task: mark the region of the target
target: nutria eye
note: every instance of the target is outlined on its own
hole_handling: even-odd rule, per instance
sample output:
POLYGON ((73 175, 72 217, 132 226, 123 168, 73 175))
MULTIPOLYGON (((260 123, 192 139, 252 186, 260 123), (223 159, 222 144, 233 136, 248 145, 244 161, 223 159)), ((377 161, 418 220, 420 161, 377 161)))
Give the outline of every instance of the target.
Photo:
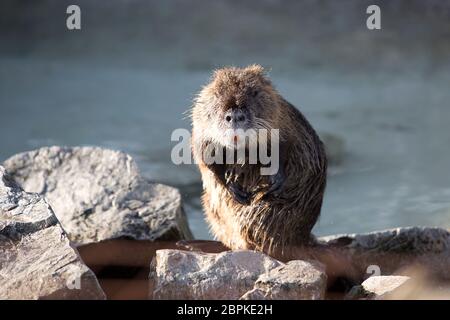
POLYGON ((257 90, 255 90, 252 92, 252 96, 255 97, 258 95, 259 91, 257 90))

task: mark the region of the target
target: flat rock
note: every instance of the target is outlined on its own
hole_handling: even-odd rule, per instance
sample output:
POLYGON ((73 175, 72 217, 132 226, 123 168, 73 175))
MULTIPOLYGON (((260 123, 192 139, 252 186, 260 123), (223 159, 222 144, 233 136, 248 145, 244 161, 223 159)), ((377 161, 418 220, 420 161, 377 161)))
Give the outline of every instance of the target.
POLYGON ((359 286, 354 287, 349 293, 345 299, 372 299, 376 300, 387 299, 390 297, 395 297, 396 292, 400 292, 401 288, 405 288, 406 284, 412 279, 406 276, 372 276, 367 279, 359 286))
POLYGON ((71 241, 79 245, 119 238, 142 240, 170 240, 191 239, 192 237, 182 205, 181 197, 177 189, 165 185, 149 182, 140 176, 136 163, 129 155, 121 152, 94 147, 46 147, 37 150, 18 154, 5 161, 4 166, 18 184, 27 192, 34 192, 44 196, 50 203, 71 241))
POLYGON ((326 284, 326 277, 320 265, 304 261, 293 261, 285 264, 259 252, 245 250, 241 251, 229 251, 216 254, 175 250, 158 250, 152 268, 151 276, 155 281, 153 295, 154 299, 255 299, 318 299, 323 298, 326 284))
POLYGON ((69 241, 47 201, 38 195, 24 192, 5 172, 4 168, 0 166, 0 299, 105 299, 105 296, 94 274, 81 260, 76 250, 71 246, 69 241))
POLYGON ((365 291, 379 298, 382 298, 387 295, 392 294, 398 289, 402 286, 406 284, 411 278, 406 276, 373 276, 370 277, 362 283, 362 286, 365 291))
POLYGON ((338 235, 319 238, 321 243, 334 250, 340 250, 343 254, 347 254, 352 262, 354 268, 358 269, 361 276, 365 275, 375 268, 379 270, 381 275, 401 274, 402 270, 412 269, 417 268, 425 271, 432 277, 445 280, 450 280, 450 274, 450 235, 449 231, 441 228, 423 227, 406 227, 363 234, 356 234, 338 235))

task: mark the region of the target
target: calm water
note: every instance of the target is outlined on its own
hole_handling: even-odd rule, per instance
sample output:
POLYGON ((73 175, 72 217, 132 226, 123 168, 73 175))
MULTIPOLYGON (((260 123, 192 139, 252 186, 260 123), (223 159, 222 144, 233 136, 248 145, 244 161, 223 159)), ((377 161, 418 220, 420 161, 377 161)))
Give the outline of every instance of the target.
POLYGON ((353 232, 362 232, 407 225, 450 226, 450 66, 450 18, 440 15, 448 6, 429 0, 439 14, 424 10, 424 1, 383 2, 383 30, 379 32, 366 31, 364 18, 366 1, 311 1, 288 1, 279 7, 276 0, 251 2, 199 1, 114 1, 102 3, 80 0, 84 19, 82 32, 69 33, 58 14, 65 12, 64 1, 32 2, 36 10, 26 9, 13 2, 5 2, 1 27, 0 64, 0 162, 16 153, 49 145, 96 145, 125 151, 134 156, 144 175, 153 180, 178 187, 182 193, 191 227, 197 238, 210 238, 199 203, 201 188, 199 172, 193 165, 174 166, 170 160, 170 133, 177 128, 189 128, 190 124, 183 114, 190 106, 195 93, 207 82, 211 68, 227 64, 243 65, 256 62, 271 68, 271 78, 281 93, 304 113, 318 131, 334 134, 345 141, 345 149, 341 163, 331 168, 321 219, 314 230, 319 235, 353 232))
MULTIPOLYGON (((322 216, 314 231, 318 234, 360 232, 406 225, 450 226, 450 131, 449 127, 450 105, 449 74, 444 72, 400 74, 380 73, 370 76, 349 76, 309 71, 295 78, 273 72, 272 78, 281 92, 304 112, 319 131, 332 133, 345 139, 345 151, 341 164, 331 168, 322 216)), ((189 121, 182 115, 190 106, 193 95, 208 78, 208 73, 186 72, 156 72, 126 68, 114 68, 10 58, 0 60, 2 83, 0 90, 0 159, 4 160, 15 153, 48 145, 97 145, 125 151, 133 155, 139 164, 143 174, 153 180, 177 186, 183 195, 192 230, 198 238, 208 238, 209 234, 203 220, 199 199, 201 188, 199 175, 194 165, 174 166, 170 160, 171 141, 170 134, 174 128, 189 128, 189 121)))

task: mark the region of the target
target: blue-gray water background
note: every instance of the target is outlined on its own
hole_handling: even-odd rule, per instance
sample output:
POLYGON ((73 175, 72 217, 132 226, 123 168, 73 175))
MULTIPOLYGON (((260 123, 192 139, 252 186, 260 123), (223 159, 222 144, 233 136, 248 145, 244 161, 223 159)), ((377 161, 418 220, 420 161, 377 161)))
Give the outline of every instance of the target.
POLYGON ((317 130, 338 136, 346 142, 341 164, 331 167, 322 216, 315 229, 316 234, 361 232, 400 226, 415 225, 450 226, 450 1, 349 1, 281 1, 277 0, 251 1, 198 1, 188 0, 166 1, 1 1, 0 10, 0 162, 16 153, 48 145, 97 145, 129 152, 137 161, 143 174, 153 180, 176 186, 181 190, 192 229, 197 238, 209 238, 199 200, 201 185, 199 173, 194 165, 174 166, 170 160, 171 143, 170 134, 174 129, 191 127, 183 112, 189 109, 195 93, 207 82, 211 70, 220 66, 259 63, 269 69, 271 78, 281 93, 307 116, 317 130), (82 9, 82 31, 68 31, 65 26, 66 6, 77 3, 82 9), (382 11, 382 30, 369 31, 365 24, 367 5, 378 3, 382 11))

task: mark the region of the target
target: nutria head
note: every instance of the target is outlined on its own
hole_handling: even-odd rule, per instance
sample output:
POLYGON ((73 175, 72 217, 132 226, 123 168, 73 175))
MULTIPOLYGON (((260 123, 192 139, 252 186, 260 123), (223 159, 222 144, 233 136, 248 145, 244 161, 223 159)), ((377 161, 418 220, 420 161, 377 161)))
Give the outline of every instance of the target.
POLYGON ((278 121, 279 107, 279 95, 265 74, 263 67, 255 64, 244 68, 229 67, 216 70, 213 75, 211 81, 200 92, 195 100, 192 116, 195 131, 199 132, 202 139, 207 139, 213 142, 227 147, 236 144, 234 131, 240 129, 245 131, 251 129, 279 129, 278 121))

